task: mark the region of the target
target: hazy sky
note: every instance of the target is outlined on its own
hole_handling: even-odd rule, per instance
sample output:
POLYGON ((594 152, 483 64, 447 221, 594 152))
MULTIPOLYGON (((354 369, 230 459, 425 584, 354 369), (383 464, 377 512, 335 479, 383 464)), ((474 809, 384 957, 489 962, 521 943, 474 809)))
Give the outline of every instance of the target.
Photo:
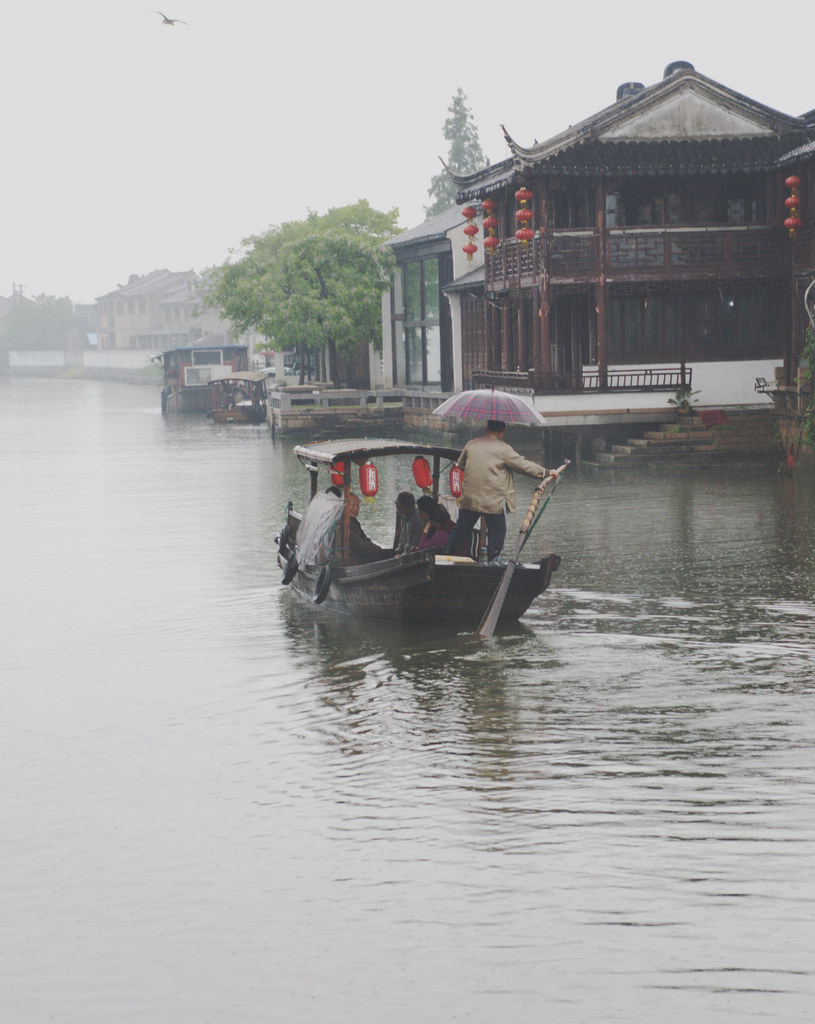
POLYGON ((401 5, 359 0, 273 3, 268 0, 160 0, 164 13, 189 23, 166 27, 151 5, 137 0, 38 0, 4 9, 0 83, 3 99, 2 223, 0 294, 10 296, 14 283, 30 296, 46 293, 88 302, 136 275, 161 267, 200 270, 223 261, 244 237, 285 221, 365 198, 378 209, 398 208, 403 228, 422 222, 430 180, 448 150, 441 131, 451 99, 459 85, 468 96, 486 156, 495 162, 507 156, 500 123, 522 144, 544 139, 612 103, 622 81, 655 83, 672 60, 688 60, 702 73, 782 112, 797 115, 815 107, 815 88, 799 14, 778 7, 777 20, 743 4, 690 0, 673 6, 638 1, 503 5, 478 1, 415 0, 401 5))

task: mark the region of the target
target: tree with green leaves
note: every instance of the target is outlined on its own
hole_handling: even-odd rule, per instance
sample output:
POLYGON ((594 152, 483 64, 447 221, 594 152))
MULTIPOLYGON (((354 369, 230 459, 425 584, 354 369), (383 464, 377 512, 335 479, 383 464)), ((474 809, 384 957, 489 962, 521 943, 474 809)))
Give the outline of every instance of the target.
MULTIPOLYGON (((446 167, 460 176, 474 173, 484 167, 485 159, 480 145, 478 131, 463 90, 459 87, 448 108, 450 116, 444 121, 443 134, 449 145, 446 167)), ((432 178, 428 194, 433 201, 425 210, 427 217, 433 216, 452 206, 455 201, 456 187, 447 171, 444 167, 439 173, 432 178)))
POLYGON ((67 297, 59 298, 42 294, 33 299, 24 298, 21 294, 15 301, 2 323, 2 348, 9 350, 44 350, 65 349, 71 341, 71 336, 78 325, 72 301, 67 297))
POLYGON ((220 307, 237 335, 254 329, 279 348, 303 352, 326 349, 328 378, 338 385, 341 379, 339 359, 352 357, 361 343, 381 347, 381 296, 390 286, 394 265, 392 251, 383 244, 397 233, 398 209, 385 213, 372 209, 365 199, 353 205, 332 209, 321 215, 311 211, 305 221, 294 221, 271 227, 265 233, 245 239, 241 257, 207 271, 207 305, 220 307))

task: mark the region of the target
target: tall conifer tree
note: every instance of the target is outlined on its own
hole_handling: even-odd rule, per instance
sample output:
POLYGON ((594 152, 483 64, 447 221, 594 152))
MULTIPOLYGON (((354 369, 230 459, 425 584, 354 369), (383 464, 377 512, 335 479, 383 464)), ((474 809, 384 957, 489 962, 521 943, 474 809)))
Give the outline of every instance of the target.
MULTIPOLYGON (((480 145, 478 131, 463 90, 459 87, 448 108, 449 116, 444 123, 443 132, 444 138, 450 143, 446 165, 455 173, 464 175, 476 172, 485 165, 485 159, 480 145)), ((453 205, 455 201, 456 188, 447 171, 443 169, 432 178, 428 194, 433 201, 425 209, 426 216, 430 217, 453 205)))

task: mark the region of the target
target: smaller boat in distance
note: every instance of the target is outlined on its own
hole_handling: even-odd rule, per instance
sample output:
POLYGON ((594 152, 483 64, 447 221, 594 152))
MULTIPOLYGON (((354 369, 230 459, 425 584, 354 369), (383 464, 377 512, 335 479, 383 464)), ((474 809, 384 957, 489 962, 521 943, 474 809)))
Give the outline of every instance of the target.
POLYGON ((263 372, 241 371, 209 381, 207 386, 210 393, 211 406, 208 414, 216 423, 259 424, 265 422, 267 416, 266 393, 266 384, 267 374, 263 372))
MULTIPOLYGON (((277 539, 277 563, 283 571, 282 583, 290 585, 301 597, 323 607, 358 616, 409 622, 450 622, 472 627, 479 623, 504 576, 505 564, 478 562, 476 555, 483 543, 475 529, 469 555, 447 556, 425 547, 396 557, 387 549, 377 561, 355 562, 351 557, 349 503, 352 488, 363 492, 379 485, 375 462, 388 463, 383 472, 394 472, 397 491, 418 486, 438 501, 440 477, 450 474, 460 453, 457 448, 391 439, 344 439, 296 445, 294 451, 311 478, 310 499, 302 513, 289 500, 286 521, 277 539), (332 482, 336 493, 327 491, 332 482)), ((516 621, 526 612, 533 600, 546 590, 561 560, 557 554, 548 554, 533 564, 517 564, 500 611, 499 622, 516 621)))

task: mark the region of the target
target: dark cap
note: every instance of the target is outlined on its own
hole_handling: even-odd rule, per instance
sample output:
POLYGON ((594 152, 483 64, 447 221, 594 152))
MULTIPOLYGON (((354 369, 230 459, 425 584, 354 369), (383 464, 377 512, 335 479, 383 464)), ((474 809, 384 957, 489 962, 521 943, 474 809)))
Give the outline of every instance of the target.
POLYGON ((415 507, 415 499, 412 493, 408 491, 403 491, 398 494, 396 500, 396 504, 408 510, 412 511, 415 507))

